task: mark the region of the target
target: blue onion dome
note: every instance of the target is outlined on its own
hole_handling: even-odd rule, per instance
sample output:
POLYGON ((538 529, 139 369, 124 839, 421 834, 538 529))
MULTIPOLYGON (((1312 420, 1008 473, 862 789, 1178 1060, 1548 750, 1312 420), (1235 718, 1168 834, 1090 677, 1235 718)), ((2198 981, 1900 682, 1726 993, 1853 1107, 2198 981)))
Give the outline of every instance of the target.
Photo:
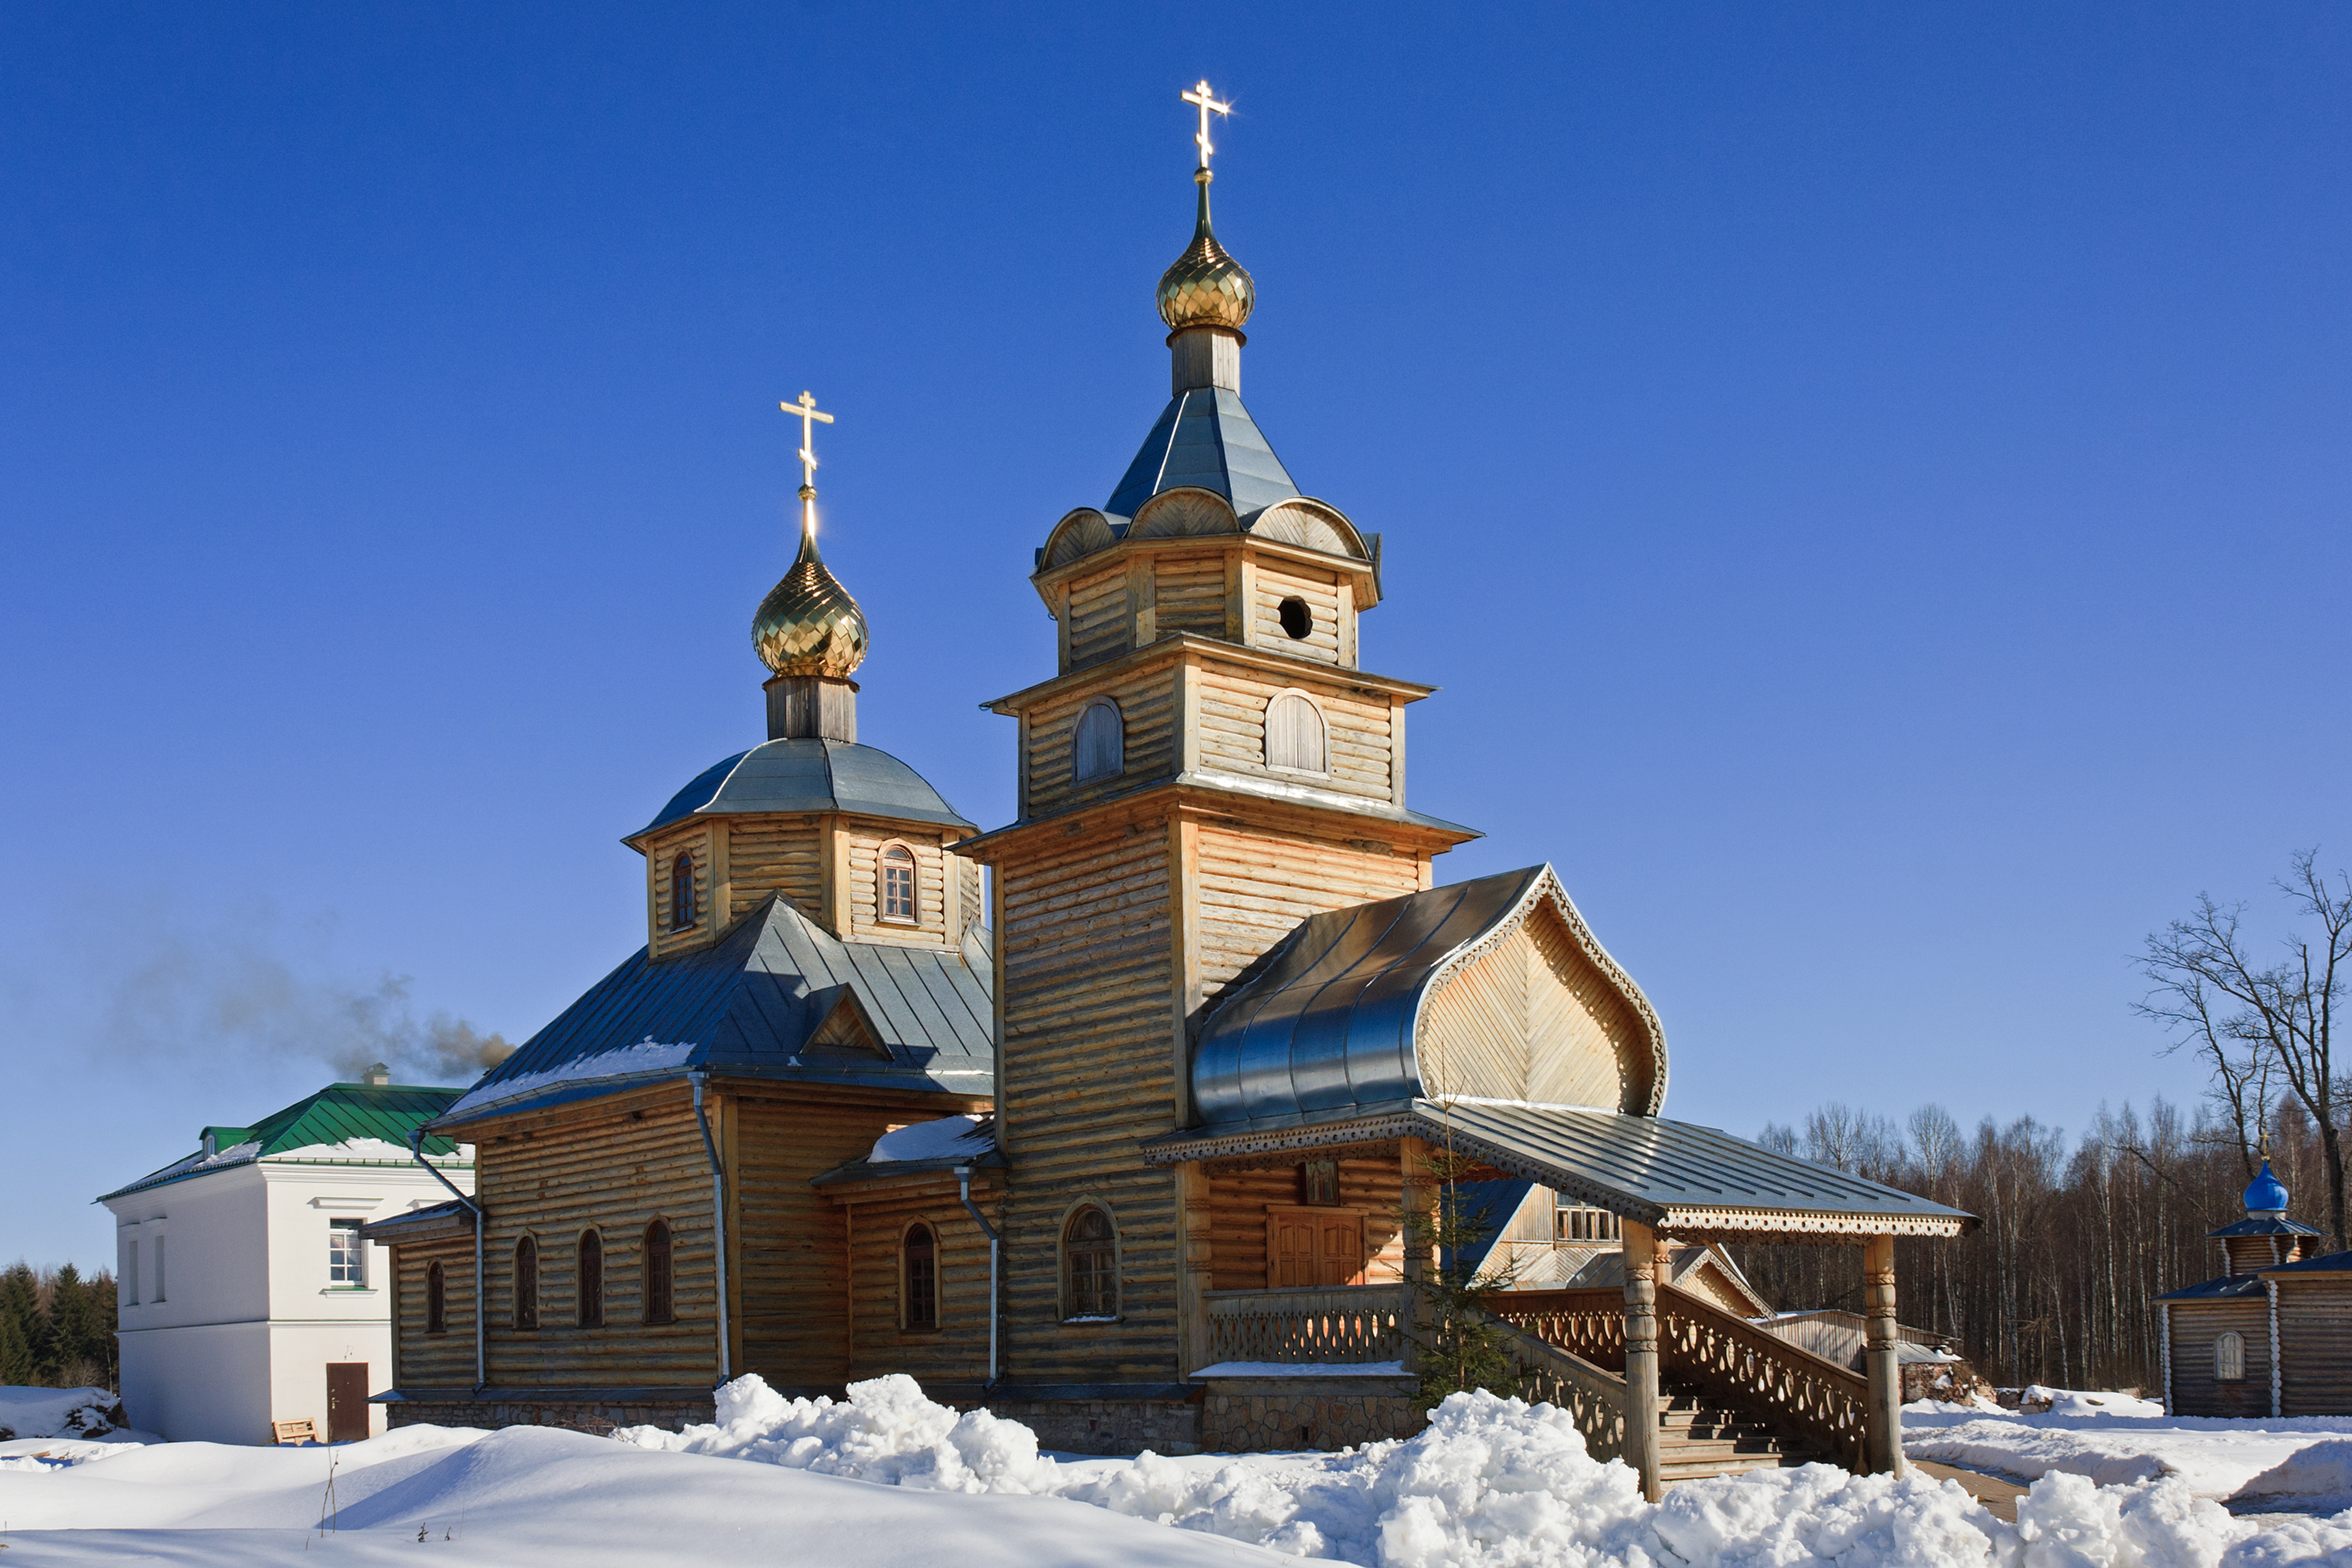
POLYGON ((2269 1161, 2265 1157, 2259 1174, 2245 1190, 2243 1200, 2245 1209, 2251 1214, 2283 1214, 2288 1205, 2290 1194, 2285 1185, 2273 1173, 2269 1161))
POLYGON ((1210 171, 1202 168, 1194 175, 1200 190, 1195 236, 1187 249, 1164 273, 1157 288, 1158 309, 1164 321, 1173 330, 1209 325, 1239 331, 1255 308, 1255 284, 1250 275, 1218 242, 1212 230, 1209 197, 1210 171))
POLYGON ((791 568, 758 607, 751 630, 755 649, 764 664, 777 676, 819 676, 845 679, 860 666, 868 649, 867 624, 858 605, 821 561, 813 531, 804 530, 800 552, 791 568))

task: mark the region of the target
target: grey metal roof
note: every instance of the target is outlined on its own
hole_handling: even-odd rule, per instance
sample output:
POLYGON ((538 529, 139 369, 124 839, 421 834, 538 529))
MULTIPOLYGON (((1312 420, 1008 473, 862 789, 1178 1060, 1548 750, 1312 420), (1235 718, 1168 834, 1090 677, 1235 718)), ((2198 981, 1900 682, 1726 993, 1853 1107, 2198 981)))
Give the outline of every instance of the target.
POLYGON ((840 812, 972 828, 914 769, 889 753, 872 747, 820 738, 787 738, 772 741, 714 763, 678 792, 640 835, 691 815, 724 813, 840 812))
POLYGON ((488 1073, 434 1125, 436 1131, 493 1115, 577 1100, 699 1071, 986 1096, 992 1089, 992 963, 984 928, 968 930, 961 952, 841 941, 778 894, 713 948, 653 963, 642 948, 488 1073), (806 1041, 839 1001, 845 988, 853 990, 888 1053, 887 1058, 856 1045, 807 1046, 806 1041))
POLYGON ((2153 1300, 2162 1301, 2234 1299, 2266 1294, 2261 1276, 2250 1273, 2221 1277, 2153 1297, 2153 1300))
POLYGON ((1118 519, 1129 519, 1152 496, 1178 486, 1194 486, 1224 495, 1244 520, 1272 504, 1300 493, 1235 392, 1216 388, 1195 388, 1176 395, 1163 410, 1104 510, 1118 519))
POLYGON ((1952 1235, 1973 1226, 1975 1216, 1843 1172, 1784 1155, 1721 1131, 1651 1115, 1455 1097, 1445 1100, 1413 1099, 1294 1118, 1280 1130, 1245 1123, 1202 1126, 1149 1140, 1142 1150, 1153 1164, 1415 1136, 1511 1175, 1547 1185, 1570 1202, 1596 1206, 1690 1240, 1710 1235, 1952 1235))
POLYGON ((1413 1117, 1433 1129, 1423 1135, 1544 1183, 1563 1194, 1649 1224, 1665 1224, 1678 1235, 1710 1228, 1705 1217, 1726 1210, 1886 1220, 1894 1228, 1958 1229, 1973 1219, 1963 1213, 1841 1171, 1785 1155, 1716 1129, 1655 1117, 1601 1110, 1456 1100, 1415 1102, 1413 1117))
POLYGON ((2280 1217, 2249 1218, 2208 1233, 2208 1238, 2224 1238, 2242 1237, 2273 1236, 2314 1237, 2326 1234, 2318 1228, 2306 1224, 2280 1217))
POLYGON ((1414 1031, 1424 991, 1453 957, 1514 917, 1549 875, 1538 866, 1313 916, 1301 923, 1270 958, 1265 970, 1223 1002, 1203 1026, 1192 1063, 1192 1093, 1201 1119, 1206 1123, 1255 1122, 1412 1098, 1423 1092, 1414 1031))
POLYGON ((2263 1269, 2261 1273, 2264 1275, 2289 1273, 2325 1273, 2352 1270, 2352 1252, 2336 1252, 2263 1269))

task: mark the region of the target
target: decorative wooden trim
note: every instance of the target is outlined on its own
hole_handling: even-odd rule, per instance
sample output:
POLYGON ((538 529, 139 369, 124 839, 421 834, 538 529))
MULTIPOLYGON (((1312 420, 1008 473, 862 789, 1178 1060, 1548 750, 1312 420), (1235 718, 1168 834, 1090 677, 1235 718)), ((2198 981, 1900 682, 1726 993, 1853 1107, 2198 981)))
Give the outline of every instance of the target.
POLYGON ((913 845, 904 838, 891 837, 881 840, 875 846, 875 919, 877 925, 919 930, 923 905, 922 862, 913 845), (914 912, 911 917, 893 917, 886 914, 887 858, 893 849, 904 850, 911 869, 911 898, 914 912))

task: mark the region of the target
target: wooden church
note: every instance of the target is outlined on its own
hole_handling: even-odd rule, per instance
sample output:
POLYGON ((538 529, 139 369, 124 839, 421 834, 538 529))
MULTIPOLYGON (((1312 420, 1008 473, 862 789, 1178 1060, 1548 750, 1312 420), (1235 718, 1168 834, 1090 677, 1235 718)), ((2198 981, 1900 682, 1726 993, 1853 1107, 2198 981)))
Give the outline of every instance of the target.
POLYGON ((2236 1417, 2326 1415, 2352 1413, 2352 1251, 2316 1255, 2314 1247, 2324 1232, 2286 1215, 2291 1194, 2265 1159, 2243 1196, 2245 1217, 2208 1234, 2221 1248, 2225 1274, 2157 1298, 2163 1394, 2168 1415, 2236 1417))
POLYGON ((1638 1467, 1652 1492, 1679 1476, 1818 1458, 1899 1468, 1892 1237, 1957 1235, 1969 1216, 1664 1116, 1669 1058, 1660 1019, 1544 865, 1441 885, 1435 860, 1475 833, 1407 805, 1407 710, 1433 689, 1361 667, 1357 625, 1385 595, 1380 538, 1297 485, 1241 399, 1241 358, 1255 287, 1210 223, 1210 91, 1200 86, 1196 232, 1157 289, 1171 359, 1171 397, 1103 505, 1076 507, 1045 531, 1029 579, 1056 624, 1053 668, 987 706, 1018 725, 1016 819, 982 834, 902 761, 856 742, 855 710, 866 623, 815 547, 812 400, 804 393, 801 552, 754 618, 770 738, 701 772, 627 841, 646 857, 647 943, 467 1093, 431 1131, 476 1144, 478 1195, 373 1228, 398 1254, 397 1422, 708 1420, 713 1383, 751 1371, 795 1394, 903 1371, 939 1397, 1019 1416, 1049 1446, 1101 1452, 1338 1444, 1410 1431, 1426 1256, 1402 1222, 1433 1204, 1432 1150, 1544 1194, 1538 1207, 1604 1215, 1621 1262, 1607 1282, 1513 1292, 1507 1316, 1527 1388, 1571 1408, 1591 1444, 1638 1467), (1676 1258, 1721 1242, 1763 1238, 1865 1247, 1873 1340, 1866 1375, 1795 1350, 1686 1282, 1676 1258))

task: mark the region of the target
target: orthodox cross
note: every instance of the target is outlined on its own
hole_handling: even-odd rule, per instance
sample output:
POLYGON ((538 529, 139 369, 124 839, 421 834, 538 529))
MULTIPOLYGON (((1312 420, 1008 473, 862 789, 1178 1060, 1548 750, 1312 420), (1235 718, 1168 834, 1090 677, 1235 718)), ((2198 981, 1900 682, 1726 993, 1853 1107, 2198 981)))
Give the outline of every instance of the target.
POLYGON ((814 475, 817 463, 813 451, 813 422, 834 423, 835 415, 817 411, 812 392, 804 390, 795 403, 780 403, 780 409, 791 416, 797 416, 803 425, 803 444, 797 455, 803 468, 803 492, 814 490, 814 475))
POLYGON ((1229 115, 1232 108, 1231 103, 1216 101, 1204 78, 1194 89, 1184 91, 1181 96, 1183 101, 1197 105, 1199 109, 1200 127, 1196 139, 1202 168, 1208 168, 1213 150, 1210 138, 1210 117, 1212 113, 1229 115))

